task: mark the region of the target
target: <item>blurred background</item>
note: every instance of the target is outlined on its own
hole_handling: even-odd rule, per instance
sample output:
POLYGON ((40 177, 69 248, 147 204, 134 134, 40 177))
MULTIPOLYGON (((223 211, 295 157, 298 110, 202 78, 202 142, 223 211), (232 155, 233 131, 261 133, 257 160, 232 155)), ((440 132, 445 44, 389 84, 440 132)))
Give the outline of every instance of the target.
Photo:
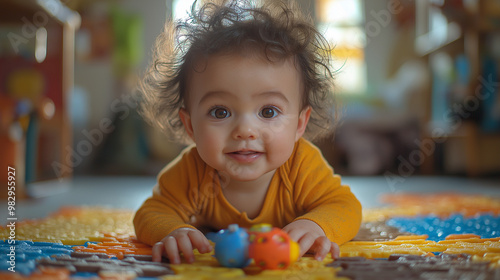
MULTIPOLYGON (((338 174, 349 176, 384 176, 395 180, 415 175, 455 175, 467 177, 498 177, 500 173, 500 0, 297 0, 298 5, 309 15, 335 48, 331 54, 336 75, 335 95, 341 106, 341 122, 334 135, 316 143, 338 174)), ((124 176, 136 175, 153 176, 180 152, 183 147, 171 142, 143 121, 136 111, 136 104, 132 93, 150 61, 153 42, 162 29, 165 21, 184 17, 191 4, 192 0, 102 0, 1 0, 0 16, 0 159, 2 169, 12 166, 16 168, 18 185, 54 179, 101 175, 124 176)))

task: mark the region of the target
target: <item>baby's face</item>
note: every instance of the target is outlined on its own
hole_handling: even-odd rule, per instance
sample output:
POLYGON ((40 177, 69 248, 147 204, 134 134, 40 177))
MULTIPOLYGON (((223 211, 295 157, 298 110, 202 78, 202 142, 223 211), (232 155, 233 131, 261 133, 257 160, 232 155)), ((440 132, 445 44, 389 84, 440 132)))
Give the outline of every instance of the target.
POLYGON ((231 179, 241 181, 254 181, 266 174, 273 172, 289 158, 296 142, 303 135, 309 116, 310 109, 301 110, 301 79, 300 74, 291 59, 274 63, 256 55, 225 54, 210 56, 201 67, 202 71, 192 71, 188 79, 187 98, 188 110, 181 110, 181 117, 188 133, 196 144, 201 158, 213 168, 228 175, 231 179))

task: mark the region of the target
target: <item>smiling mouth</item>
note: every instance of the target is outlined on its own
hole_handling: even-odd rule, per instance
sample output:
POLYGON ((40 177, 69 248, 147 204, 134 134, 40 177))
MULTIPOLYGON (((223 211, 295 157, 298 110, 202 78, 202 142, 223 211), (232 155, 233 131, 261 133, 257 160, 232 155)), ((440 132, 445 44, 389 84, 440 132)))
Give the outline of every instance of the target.
POLYGON ((263 153, 257 151, 253 151, 247 150, 249 151, 237 151, 228 153, 228 157, 229 156, 235 160, 242 163, 250 163, 254 161, 262 155, 263 153))
POLYGON ((236 151, 234 152, 229 153, 232 154, 247 155, 254 154, 258 153, 260 152, 252 151, 236 151))

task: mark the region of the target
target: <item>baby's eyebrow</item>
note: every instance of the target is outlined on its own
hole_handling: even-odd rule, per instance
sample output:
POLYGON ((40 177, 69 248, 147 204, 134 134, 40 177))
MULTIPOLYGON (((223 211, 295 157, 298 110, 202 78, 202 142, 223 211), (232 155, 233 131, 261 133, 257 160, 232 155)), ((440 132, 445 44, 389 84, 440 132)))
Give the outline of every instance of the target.
MULTIPOLYGON (((234 95, 229 92, 223 91, 210 91, 206 93, 205 93, 199 102, 199 105, 201 105, 209 100, 209 99, 214 98, 224 98, 224 99, 233 97, 234 95)), ((288 99, 282 92, 278 91, 267 91, 263 92, 257 93, 252 97, 259 98, 268 98, 270 97, 279 99, 288 105, 290 102, 288 99)))
POLYGON ((290 102, 288 99, 282 92, 278 91, 267 91, 265 92, 264 92, 256 94, 256 96, 261 97, 266 97, 266 98, 270 96, 273 97, 280 99, 288 105, 290 102))
POLYGON ((210 91, 206 93, 205 93, 199 102, 199 105, 201 105, 208 100, 212 98, 217 98, 215 97, 222 98, 226 98, 231 95, 231 93, 223 91, 210 91))

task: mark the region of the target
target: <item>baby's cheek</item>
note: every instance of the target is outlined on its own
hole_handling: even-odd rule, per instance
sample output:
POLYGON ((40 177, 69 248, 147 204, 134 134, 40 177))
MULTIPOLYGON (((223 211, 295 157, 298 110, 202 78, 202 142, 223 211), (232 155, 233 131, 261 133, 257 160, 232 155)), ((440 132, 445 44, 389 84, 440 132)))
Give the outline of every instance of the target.
POLYGON ((275 140, 270 143, 268 150, 269 153, 271 153, 271 161, 276 164, 280 165, 287 161, 290 157, 292 155, 295 143, 294 141, 289 138, 291 137, 277 137, 275 140))

